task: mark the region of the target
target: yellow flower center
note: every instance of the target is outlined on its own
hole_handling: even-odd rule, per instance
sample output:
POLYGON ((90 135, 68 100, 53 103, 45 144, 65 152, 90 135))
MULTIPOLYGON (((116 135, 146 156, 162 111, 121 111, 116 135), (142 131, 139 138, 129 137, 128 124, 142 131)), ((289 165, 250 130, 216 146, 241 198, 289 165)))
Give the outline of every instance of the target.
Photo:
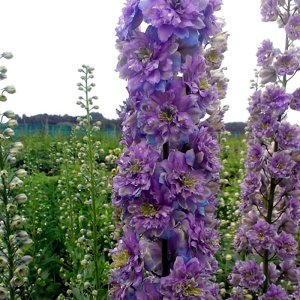
POLYGON ((142 205, 140 209, 143 214, 148 217, 153 216, 155 216, 157 212, 157 209, 151 204, 146 203, 142 205))
POLYGON ((129 257, 129 252, 124 249, 122 249, 120 250, 112 256, 113 261, 112 266, 114 268, 119 268, 123 267, 127 264, 129 257))
POLYGON ((143 62, 147 62, 152 56, 153 53, 152 53, 151 49, 147 48, 149 47, 142 47, 140 48, 139 48, 138 52, 138 56, 139 60, 143 62))
POLYGON ((174 117, 176 113, 176 109, 173 107, 163 107, 160 112, 159 117, 162 121, 164 121, 168 123, 172 123, 174 121, 174 117))
POLYGON ((131 170, 133 174, 136 174, 140 172, 141 170, 141 168, 138 160, 136 160, 131 166, 131 170))
POLYGON ((189 174, 186 175, 182 177, 182 182, 185 187, 192 187, 197 183, 197 179, 193 178, 194 177, 189 176, 189 174))

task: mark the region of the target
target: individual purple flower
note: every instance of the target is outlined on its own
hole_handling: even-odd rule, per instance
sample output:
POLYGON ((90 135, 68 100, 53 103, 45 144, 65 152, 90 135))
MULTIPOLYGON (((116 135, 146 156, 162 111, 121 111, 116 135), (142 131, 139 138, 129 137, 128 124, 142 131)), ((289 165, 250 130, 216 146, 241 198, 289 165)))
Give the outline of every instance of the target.
POLYGON ((276 233, 275 228, 275 227, 267 222, 262 220, 258 220, 256 224, 252 227, 252 229, 247 232, 246 235, 248 239, 250 244, 257 250, 266 249, 271 249, 274 243, 275 233, 276 233))
POLYGON ((274 136, 278 128, 279 123, 278 125, 277 114, 264 113, 257 115, 253 115, 250 120, 252 123, 253 130, 256 134, 258 138, 262 139, 270 138, 274 136))
POLYGON ((205 61, 203 57, 195 54, 196 55, 190 56, 192 55, 187 55, 183 64, 181 70, 183 74, 183 78, 186 85, 187 84, 190 90, 193 94, 195 94, 199 92, 199 82, 201 78, 206 77, 206 66, 205 61))
POLYGON ((131 195, 135 197, 140 195, 141 191, 150 189, 150 179, 154 172, 155 167, 160 158, 160 154, 144 142, 141 142, 140 144, 129 147, 124 149, 122 157, 118 160, 119 169, 119 173, 114 179, 114 188, 120 196, 124 196, 131 195))
POLYGON ((218 157, 219 149, 219 145, 210 133, 208 128, 204 126, 200 126, 198 130, 195 130, 193 134, 190 135, 189 146, 192 148, 186 152, 186 153, 190 161, 193 160, 193 164, 192 166, 196 169, 200 169, 205 170, 209 173, 216 174, 220 171, 220 163, 218 157))
POLYGON ((264 300, 289 300, 290 298, 285 290, 280 286, 274 285, 276 284, 271 284, 268 289, 266 293, 259 299, 264 300))
POLYGON ((280 267, 281 275, 288 280, 295 283, 296 282, 298 282, 300 274, 296 264, 295 259, 286 259, 280 263, 280 267))
POLYGON ((282 114, 288 107, 288 106, 290 102, 290 95, 286 93, 285 89, 274 85, 269 85, 266 89, 262 95, 262 109, 266 112, 270 113, 271 112, 275 113, 278 115, 282 114))
POLYGON ((278 75, 284 76, 285 75, 293 75, 299 68, 300 64, 298 56, 298 53, 294 51, 290 51, 288 52, 278 56, 274 64, 275 69, 278 75))
POLYGON ((300 111, 300 88, 299 88, 295 90, 292 95, 290 104, 290 108, 297 111, 300 111))
POLYGON ((126 6, 122 9, 122 14, 119 20, 119 24, 116 30, 118 38, 122 41, 126 40, 130 40, 133 36, 133 32, 141 23, 143 19, 143 17, 141 11, 138 6, 139 2, 139 0, 127 0, 126 6))
POLYGON ((276 21, 278 17, 278 0, 261 0, 261 12, 263 22, 276 21))
POLYGON ((224 57, 221 51, 217 48, 215 48, 211 47, 205 51, 205 59, 206 63, 211 69, 215 70, 220 68, 222 61, 224 57))
POLYGON ((152 198, 149 192, 141 195, 138 200, 131 202, 128 207, 129 217, 130 218, 129 223, 135 230, 138 234, 145 234, 150 232, 152 235, 159 236, 163 233, 162 232, 171 226, 171 219, 172 207, 159 203, 156 199, 152 199, 152 198))
POLYGON ((121 78, 128 79, 128 87, 129 91, 134 91, 141 89, 150 92, 162 82, 168 80, 179 70, 181 57, 178 51, 178 44, 171 40, 163 44, 161 44, 152 39, 149 33, 136 32, 134 39, 124 44, 121 55, 120 55, 117 69, 119 70, 121 78))
POLYGON ((255 260, 250 260, 246 261, 236 261, 235 265, 229 279, 230 279, 231 284, 235 286, 241 286, 247 288, 252 291, 256 291, 261 285, 264 282, 265 278, 261 269, 255 260))
POLYGON ((238 230, 234 240, 234 249, 239 252, 244 250, 248 250, 250 248, 247 237, 246 236, 246 228, 243 226, 241 226, 238 230))
POLYGON ((295 257, 298 251, 298 244, 293 235, 289 234, 288 234, 283 231, 284 232, 281 232, 279 236, 275 238, 275 246, 278 257, 279 257, 284 260, 285 259, 290 259, 295 257))
POLYGON ((259 66, 269 66, 271 63, 272 65, 273 58, 274 60, 275 50, 273 44, 270 40, 264 40, 262 43, 261 47, 259 47, 256 55, 257 57, 257 61, 259 66))
POLYGON ((285 27, 286 32, 288 36, 291 40, 295 40, 300 39, 300 15, 298 14, 297 14, 293 16, 290 16, 287 23, 285 27))
POLYGON ((213 36, 218 35, 216 34, 220 33, 222 27, 220 23, 214 14, 215 11, 218 10, 222 2, 221 0, 211 0, 206 2, 208 2, 208 3, 203 13, 204 14, 204 18, 203 18, 205 26, 199 31, 200 33, 201 40, 206 41, 210 40, 210 37, 213 36))
POLYGON ((291 125, 290 123, 286 122, 283 123, 282 122, 278 128, 278 133, 276 137, 277 142, 278 140, 279 145, 282 150, 291 149, 300 147, 300 130, 299 126, 295 125, 291 125))
POLYGON ((190 166, 186 156, 184 153, 178 151, 174 152, 171 152, 168 159, 161 162, 160 166, 162 170, 160 174, 160 182, 164 184, 170 188, 171 193, 174 197, 178 197, 179 203, 185 207, 187 199, 188 201, 191 197, 192 202, 196 204, 206 199, 209 195, 210 191, 206 191, 205 186, 206 180, 202 172, 195 170, 190 166))
POLYGON ((294 167, 295 163, 291 158, 289 154, 284 151, 280 151, 273 154, 269 161, 268 166, 270 173, 274 178, 287 178, 291 175, 293 167, 294 167))
POLYGON ((113 260, 112 264, 111 283, 113 287, 110 292, 111 299, 116 300, 123 299, 125 300, 129 298, 129 295, 133 293, 135 288, 137 288, 141 283, 143 279, 143 264, 141 258, 141 251, 137 237, 136 233, 131 230, 128 227, 125 231, 125 235, 119 242, 117 247, 111 251, 113 260))
POLYGON ((163 277, 161 280, 161 292, 165 299, 179 299, 202 300, 207 300, 220 299, 219 297, 215 297, 212 293, 216 286, 206 280, 205 275, 203 272, 203 268, 197 258, 193 258, 186 262, 185 262, 183 257, 178 256, 175 261, 173 268, 169 276, 163 277))
POLYGON ((258 192, 261 186, 261 176, 259 172, 254 172, 254 171, 248 173, 246 178, 245 178, 243 183, 242 186, 242 196, 248 196, 257 192, 258 192))
POLYGON ((189 248, 194 252, 196 257, 198 257, 199 253, 201 257, 204 253, 204 255, 209 255, 207 256, 214 255, 219 250, 219 246, 220 238, 219 233, 213 228, 207 226, 202 218, 198 217, 193 214, 189 214, 186 219, 182 222, 182 226, 185 228, 188 235, 188 240, 189 248))
POLYGON ((166 92, 161 92, 157 91, 144 101, 141 105, 141 111, 137 118, 142 131, 147 137, 149 143, 163 143, 168 140, 173 141, 179 141, 181 138, 186 140, 188 135, 191 134, 195 125, 199 120, 201 116, 201 112, 197 103, 198 97, 195 95, 187 95, 183 84, 180 80, 176 80, 171 84, 166 92))
POLYGON ((259 144, 251 144, 250 146, 249 144, 247 159, 245 164, 247 168, 256 170, 260 169, 264 160, 264 155, 262 146, 259 144))
POLYGON ((158 0, 154 2, 150 0, 140 0, 139 6, 143 13, 146 22, 154 26, 158 29, 158 37, 163 42, 167 41, 173 33, 174 34, 183 39, 190 38, 198 39, 197 30, 204 28, 203 16, 201 13, 205 8, 207 4, 207 0, 158 0), (197 35, 194 38, 193 35, 197 35))

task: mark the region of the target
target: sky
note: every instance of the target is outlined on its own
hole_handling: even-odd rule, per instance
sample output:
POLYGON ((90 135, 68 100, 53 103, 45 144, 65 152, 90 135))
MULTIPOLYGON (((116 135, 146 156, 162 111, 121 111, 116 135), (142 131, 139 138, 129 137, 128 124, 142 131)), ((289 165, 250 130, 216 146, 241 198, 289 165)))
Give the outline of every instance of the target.
MULTIPOLYGON (((80 76, 77 70, 83 64, 87 64, 95 68, 95 87, 92 94, 99 97, 96 104, 100 107, 99 111, 107 118, 117 118, 116 111, 127 97, 126 82, 120 79, 118 74, 115 70, 117 62, 118 52, 115 48, 115 29, 125 0, 114 0, 108 1, 96 0, 0 0, 1 14, 0 53, 10 51, 15 55, 11 61, 0 59, 0 64, 8 67, 8 79, 1 82, 0 86, 13 84, 17 88, 17 93, 9 96, 8 101, 0 104, 2 112, 9 109, 20 115, 25 114, 29 116, 41 113, 56 114, 83 115, 83 110, 76 104, 79 94, 76 85, 80 80, 80 76)), ((230 79, 227 96, 223 103, 231 106, 225 117, 225 122, 246 121, 248 117, 247 107, 250 94, 250 81, 254 76, 253 70, 256 66, 256 52, 263 39, 270 38, 274 43, 276 47, 283 47, 284 41, 283 30, 278 29, 276 23, 261 23, 260 8, 260 0, 240 0, 237 7, 237 0, 223 0, 224 4, 218 15, 224 17, 226 24, 225 29, 230 35, 223 65, 227 67, 226 76, 230 79)), ((300 118, 298 114, 292 113, 290 119, 293 123, 300 118)))

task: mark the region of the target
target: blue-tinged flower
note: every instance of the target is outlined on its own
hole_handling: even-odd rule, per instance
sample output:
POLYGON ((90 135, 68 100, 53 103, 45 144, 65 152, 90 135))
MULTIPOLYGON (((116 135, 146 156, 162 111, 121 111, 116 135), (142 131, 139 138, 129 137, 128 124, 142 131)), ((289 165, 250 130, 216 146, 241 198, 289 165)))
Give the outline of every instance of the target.
POLYGON ((293 16, 290 16, 287 23, 285 27, 286 32, 288 36, 291 40, 295 40, 300 39, 300 15, 298 14, 297 14, 293 16))
POLYGON ((266 22, 272 21, 276 21, 278 17, 278 0, 261 0, 261 10, 262 20, 266 22))
POLYGON ((141 105, 141 110, 138 116, 138 121, 142 132, 147 135, 148 141, 161 144, 167 142, 165 141, 177 142, 182 139, 187 140, 189 134, 191 134, 195 125, 199 120, 201 116, 201 112, 197 103, 198 97, 195 95, 186 95, 185 87, 180 79, 174 81, 169 86, 166 92, 155 92, 150 98, 146 98, 141 105))
POLYGON ((161 155, 150 146, 149 147, 144 141, 136 145, 133 145, 129 147, 124 149, 122 157, 118 161, 119 174, 114 178, 114 188, 120 196, 129 196, 138 197, 143 190, 149 190, 151 183, 151 178, 154 172, 156 164, 160 159, 161 155))
POLYGON ((218 10, 219 9, 222 2, 223 1, 217 0, 209 0, 209 1, 203 13, 204 16, 203 19, 205 26, 199 31, 200 33, 199 38, 200 42, 204 42, 209 41, 211 37, 215 36, 221 32, 222 30, 222 25, 214 14, 214 12, 218 10))
POLYGON ((124 43, 117 68, 119 70, 121 78, 128 79, 128 88, 129 92, 134 92, 138 90, 143 90, 148 93, 150 93, 163 81, 171 79, 176 72, 180 70, 180 63, 181 57, 178 51, 178 44, 170 39, 167 43, 160 44, 154 40, 147 31, 146 33, 136 32, 134 38, 130 41, 124 43))
MULTIPOLYGON (((158 35, 161 41, 164 42, 170 38, 173 33, 182 39, 187 38, 195 31, 204 28, 203 16, 202 12, 207 5, 208 0, 157 0, 154 2, 150 0, 141 0, 139 6, 143 13, 146 22, 154 26, 158 29, 158 35)), ((197 43, 197 38, 194 43, 197 43)))
POLYGON ((178 151, 170 153, 168 160, 165 160, 160 163, 161 170, 160 177, 160 182, 167 186, 170 190, 173 197, 177 198, 177 200, 182 207, 186 209, 188 208, 194 211, 197 209, 197 203, 203 201, 209 196, 211 192, 206 185, 207 180, 201 171, 193 169, 188 163, 186 155, 181 152, 178 151))
POLYGON ((215 300, 220 299, 216 294, 215 290, 217 289, 216 285, 215 285, 207 280, 207 276, 205 273, 201 264, 197 258, 193 258, 186 262, 185 262, 183 257, 178 256, 175 261, 173 268, 171 271, 170 275, 166 276, 161 279, 161 292, 165 299, 169 299, 204 300, 215 300))
POLYGON ((231 284, 235 286, 239 286, 239 285, 248 289, 252 291, 256 291, 261 285, 264 282, 265 278, 261 269, 255 260, 249 260, 247 261, 236 261, 235 265, 232 272, 229 277, 231 284))
POLYGON ((284 289, 280 286, 279 285, 271 284, 268 289, 266 293, 259 299, 264 300, 287 300, 291 299, 288 295, 285 289, 284 289))
POLYGON ((216 174, 220 171, 220 163, 218 157, 219 150, 219 146, 217 142, 214 138, 209 131, 209 128, 204 126, 200 126, 199 129, 195 130, 193 134, 190 135, 189 146, 193 149, 186 152, 186 156, 191 162, 193 158, 193 162, 192 166, 196 169, 204 170, 211 175, 216 174))
POLYGON ((134 32, 135 29, 142 23, 143 17, 142 13, 138 6, 140 0, 127 0, 126 6, 122 9, 122 14, 119 20, 119 24, 116 30, 117 35, 121 42, 122 41, 128 40, 132 39, 134 32))

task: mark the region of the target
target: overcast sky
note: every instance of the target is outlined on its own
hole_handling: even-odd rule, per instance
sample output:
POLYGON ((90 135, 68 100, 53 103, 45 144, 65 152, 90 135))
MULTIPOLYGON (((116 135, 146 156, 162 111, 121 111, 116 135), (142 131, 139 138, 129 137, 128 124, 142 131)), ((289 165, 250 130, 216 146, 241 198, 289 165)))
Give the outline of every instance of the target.
MULTIPOLYGON (((95 82, 97 86, 94 90, 94 94, 99 96, 98 104, 103 115, 108 118, 117 118, 116 110, 127 97, 126 82, 120 79, 115 71, 118 53, 115 49, 115 29, 125 0, 0 0, 1 17, 0 52, 9 51, 14 54, 14 59, 7 61, 1 60, 1 64, 5 64, 8 68, 8 79, 5 84, 14 84, 17 90, 16 95, 11 95, 6 103, 1 103, 1 111, 11 109, 19 114, 33 115, 38 113, 80 115, 83 111, 76 104, 79 93, 76 87, 79 77, 77 70, 83 63, 95 67, 95 82)), ((256 60, 255 53, 262 40, 266 38, 271 38, 276 46, 282 47, 284 42, 283 32, 273 23, 262 23, 259 10, 260 0, 239 0, 237 5, 237 0, 224 0, 222 11, 218 14, 224 17, 227 25, 226 29, 230 35, 229 42, 229 48, 225 55, 224 66, 228 67, 227 76, 230 80, 227 97, 223 104, 229 104, 230 108, 226 116, 226 121, 245 121, 248 117, 247 109, 249 93, 249 82, 253 77, 256 60)), ((294 113, 291 118, 294 122, 299 116, 294 113)))

